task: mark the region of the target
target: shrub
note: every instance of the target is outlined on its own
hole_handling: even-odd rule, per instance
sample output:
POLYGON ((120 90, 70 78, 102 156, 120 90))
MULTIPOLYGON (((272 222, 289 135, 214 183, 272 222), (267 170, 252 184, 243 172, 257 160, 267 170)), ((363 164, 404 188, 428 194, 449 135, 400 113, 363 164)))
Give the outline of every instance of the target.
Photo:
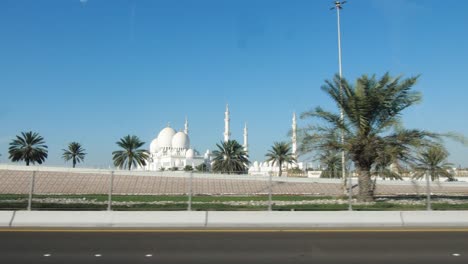
POLYGON ((207 164, 203 163, 195 167, 196 170, 201 172, 205 172, 209 171, 207 164))

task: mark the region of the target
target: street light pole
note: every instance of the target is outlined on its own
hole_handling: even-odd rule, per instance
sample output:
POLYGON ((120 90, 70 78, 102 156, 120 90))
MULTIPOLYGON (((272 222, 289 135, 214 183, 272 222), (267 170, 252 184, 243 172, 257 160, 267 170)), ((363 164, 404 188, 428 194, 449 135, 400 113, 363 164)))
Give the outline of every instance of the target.
MULTIPOLYGON (((341 104, 343 99, 342 74, 342 60, 341 37, 340 14, 340 10, 342 9, 342 5, 346 3, 346 1, 334 1, 335 7, 330 8, 332 9, 336 9, 337 13, 337 22, 338 44, 338 54, 339 74, 340 96, 341 104)), ((341 154, 342 171, 343 185, 346 190, 346 179, 347 181, 346 172, 346 166, 345 154, 344 149, 341 154)), ((340 116, 342 123, 344 120, 344 116, 343 109, 340 105, 340 116)), ((342 129, 341 134, 341 143, 344 144, 344 132, 342 129)), ((348 192, 351 192, 352 184, 348 184, 350 185, 348 192)), ((350 174, 348 177, 350 178, 350 174)))

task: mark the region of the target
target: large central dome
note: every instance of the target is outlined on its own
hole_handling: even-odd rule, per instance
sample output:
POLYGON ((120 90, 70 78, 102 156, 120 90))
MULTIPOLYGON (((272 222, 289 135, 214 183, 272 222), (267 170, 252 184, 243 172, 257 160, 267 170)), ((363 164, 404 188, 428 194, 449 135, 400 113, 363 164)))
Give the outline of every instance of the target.
POLYGON ((172 146, 172 139, 176 132, 173 128, 169 127, 166 127, 159 133, 157 139, 158 147, 161 148, 171 148, 172 146))

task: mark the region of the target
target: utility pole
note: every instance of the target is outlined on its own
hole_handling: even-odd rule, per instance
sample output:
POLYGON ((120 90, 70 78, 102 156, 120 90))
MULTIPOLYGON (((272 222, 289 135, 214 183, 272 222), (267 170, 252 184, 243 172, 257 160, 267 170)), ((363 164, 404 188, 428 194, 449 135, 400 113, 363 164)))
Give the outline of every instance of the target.
MULTIPOLYGON (((340 10, 342 9, 342 5, 343 5, 348 1, 335 1, 334 4, 335 6, 331 8, 331 10, 336 9, 337 13, 337 21, 338 43, 338 54, 339 74, 340 96, 341 104, 343 99, 342 74, 342 60, 341 37, 340 14, 340 10)), ((342 171, 343 185, 345 188, 346 184, 346 165, 345 154, 344 149, 341 154, 342 171)), ((340 117, 342 122, 344 122, 344 116, 343 109, 340 105, 340 117)), ((341 140, 342 146, 344 143, 344 132, 342 129, 341 134, 341 140)), ((348 191, 351 192, 352 190, 352 185, 348 191)), ((351 177, 350 174, 349 177, 351 177)))

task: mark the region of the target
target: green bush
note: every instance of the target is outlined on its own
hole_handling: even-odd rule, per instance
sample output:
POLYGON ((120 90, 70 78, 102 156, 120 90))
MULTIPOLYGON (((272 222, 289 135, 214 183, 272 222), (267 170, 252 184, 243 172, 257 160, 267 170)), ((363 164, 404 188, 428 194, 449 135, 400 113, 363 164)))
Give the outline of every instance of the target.
POLYGON ((196 170, 200 172, 205 172, 209 171, 207 164, 203 163, 195 167, 196 170))

